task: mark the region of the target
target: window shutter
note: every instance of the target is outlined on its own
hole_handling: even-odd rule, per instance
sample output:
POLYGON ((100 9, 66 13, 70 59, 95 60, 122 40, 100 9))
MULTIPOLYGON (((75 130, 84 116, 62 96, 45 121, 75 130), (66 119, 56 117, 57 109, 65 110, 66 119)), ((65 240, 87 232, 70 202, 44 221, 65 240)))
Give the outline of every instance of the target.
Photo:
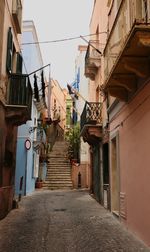
POLYGON ((6 68, 7 72, 11 73, 12 71, 12 61, 13 47, 13 38, 11 30, 11 27, 9 27, 7 41, 7 53, 6 64, 6 68))
POLYGON ((23 63, 22 55, 19 53, 17 53, 17 62, 16 69, 16 73, 20 73, 21 75, 22 71, 22 61, 23 63))

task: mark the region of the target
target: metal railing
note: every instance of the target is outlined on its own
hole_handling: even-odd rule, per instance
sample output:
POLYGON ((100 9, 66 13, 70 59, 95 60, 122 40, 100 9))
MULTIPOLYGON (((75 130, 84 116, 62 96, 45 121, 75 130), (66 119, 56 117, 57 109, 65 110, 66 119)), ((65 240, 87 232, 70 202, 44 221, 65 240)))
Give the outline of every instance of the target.
POLYGON ((9 81, 7 93, 7 105, 25 106, 26 106, 29 112, 31 112, 32 100, 32 90, 30 82, 28 75, 22 74, 11 74, 9 77, 9 81))
POLYGON ((81 116, 81 122, 80 120, 81 126, 81 132, 82 130, 84 126, 84 125, 89 124, 94 125, 101 124, 102 122, 102 103, 96 102, 86 102, 82 113, 81 116))
POLYGON ((119 56, 134 25, 138 25, 138 27, 140 27, 139 25, 146 25, 150 24, 150 0, 123 0, 118 8, 118 11, 108 37, 107 43, 104 51, 105 71, 105 78, 107 79, 113 67, 119 56))

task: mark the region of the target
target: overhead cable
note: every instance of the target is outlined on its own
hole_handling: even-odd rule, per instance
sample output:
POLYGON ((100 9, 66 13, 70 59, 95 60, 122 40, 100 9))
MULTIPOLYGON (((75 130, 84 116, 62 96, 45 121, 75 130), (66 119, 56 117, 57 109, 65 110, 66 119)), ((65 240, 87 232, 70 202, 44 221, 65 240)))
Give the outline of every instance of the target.
POLYGON ((55 40, 44 41, 40 41, 32 42, 22 43, 22 45, 28 45, 35 44, 39 44, 54 43, 68 41, 72 40, 79 39, 82 37, 87 37, 96 35, 101 34, 105 34, 103 33, 107 34, 107 32, 98 32, 100 33, 95 33, 87 35, 82 36, 80 35, 81 36, 67 38, 55 40))

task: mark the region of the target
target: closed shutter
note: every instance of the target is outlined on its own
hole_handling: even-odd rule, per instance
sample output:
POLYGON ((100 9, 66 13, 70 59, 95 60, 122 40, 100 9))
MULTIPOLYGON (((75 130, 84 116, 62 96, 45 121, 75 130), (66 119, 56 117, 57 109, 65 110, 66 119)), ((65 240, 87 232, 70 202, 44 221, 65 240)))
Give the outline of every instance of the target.
POLYGON ((13 38, 11 30, 11 28, 10 26, 8 31, 7 46, 7 51, 6 66, 6 71, 10 73, 12 72, 12 61, 13 47, 13 38))
POLYGON ((22 71, 22 60, 23 62, 22 55, 19 53, 17 53, 17 60, 16 73, 20 73, 21 75, 22 71))

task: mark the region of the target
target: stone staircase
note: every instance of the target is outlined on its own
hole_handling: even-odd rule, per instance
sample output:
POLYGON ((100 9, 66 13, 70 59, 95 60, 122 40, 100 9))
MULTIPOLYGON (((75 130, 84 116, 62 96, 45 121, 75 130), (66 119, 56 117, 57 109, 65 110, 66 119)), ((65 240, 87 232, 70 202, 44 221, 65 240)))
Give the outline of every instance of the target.
POLYGON ((47 173, 45 182, 43 184, 43 188, 46 189, 54 190, 61 189, 72 189, 73 187, 71 179, 71 166, 69 161, 67 158, 67 152, 68 146, 66 142, 64 141, 56 141, 51 152, 48 155, 47 173))

